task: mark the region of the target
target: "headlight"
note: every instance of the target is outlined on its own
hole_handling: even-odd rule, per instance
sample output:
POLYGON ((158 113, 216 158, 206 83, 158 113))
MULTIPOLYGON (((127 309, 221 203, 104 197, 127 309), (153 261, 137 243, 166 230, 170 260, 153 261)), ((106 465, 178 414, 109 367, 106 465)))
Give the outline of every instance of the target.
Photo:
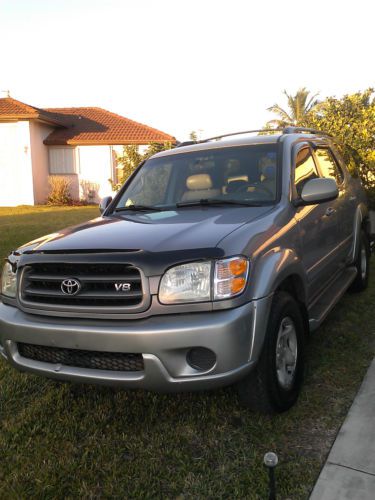
POLYGON ((17 275, 13 272, 12 265, 8 262, 6 262, 3 268, 1 280, 1 293, 9 297, 16 297, 17 281, 17 275))
POLYGON ((164 275, 161 280, 159 291, 159 299, 161 303, 168 304, 172 304, 192 302, 201 302, 213 300, 220 300, 230 298, 239 295, 244 291, 247 281, 249 262, 245 257, 240 256, 213 262, 197 262, 175 266, 167 271, 164 275), (214 266, 214 273, 211 271, 214 266))
POLYGON ((190 302, 199 302, 211 300, 211 274, 212 262, 195 262, 176 266, 168 270, 162 278, 159 291, 159 299, 162 303, 167 304, 190 302))

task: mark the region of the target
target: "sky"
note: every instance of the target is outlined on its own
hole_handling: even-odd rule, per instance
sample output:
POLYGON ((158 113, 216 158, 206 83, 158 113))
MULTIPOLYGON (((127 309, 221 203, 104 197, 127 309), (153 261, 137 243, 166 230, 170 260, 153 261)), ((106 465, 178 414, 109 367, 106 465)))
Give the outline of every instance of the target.
POLYGON ((286 107, 283 89, 293 94, 302 86, 323 98, 331 95, 340 96, 375 86, 375 36, 374 32, 375 0, 315 0, 311 2, 300 0, 63 0, 0 0, 0 90, 9 90, 12 97, 37 107, 98 106, 169 133, 181 140, 187 140, 192 129, 205 137, 227 132, 260 128, 274 116, 266 108, 276 103, 286 107))

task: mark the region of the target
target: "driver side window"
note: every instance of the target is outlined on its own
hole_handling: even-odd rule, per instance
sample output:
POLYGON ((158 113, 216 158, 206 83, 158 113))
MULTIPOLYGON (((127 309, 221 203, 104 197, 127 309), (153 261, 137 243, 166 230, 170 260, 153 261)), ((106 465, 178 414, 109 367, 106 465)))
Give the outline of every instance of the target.
POLYGON ((319 176, 310 148, 304 146, 297 154, 295 164, 295 177, 294 181, 297 194, 300 197, 303 187, 307 181, 311 179, 318 178, 319 176))

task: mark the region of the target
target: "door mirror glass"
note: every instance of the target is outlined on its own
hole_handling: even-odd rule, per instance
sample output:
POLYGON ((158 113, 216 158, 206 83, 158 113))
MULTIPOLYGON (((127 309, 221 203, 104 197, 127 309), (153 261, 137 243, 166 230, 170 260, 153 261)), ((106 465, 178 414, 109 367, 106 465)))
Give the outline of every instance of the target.
POLYGON ((112 197, 110 196, 106 196, 108 197, 105 197, 100 201, 99 208, 101 214, 103 213, 112 201, 112 197))
POLYGON ((338 197, 338 189, 337 184, 335 180, 331 178, 317 178, 308 180, 303 187, 301 194, 299 205, 308 205, 315 204, 323 202, 330 201, 338 197))

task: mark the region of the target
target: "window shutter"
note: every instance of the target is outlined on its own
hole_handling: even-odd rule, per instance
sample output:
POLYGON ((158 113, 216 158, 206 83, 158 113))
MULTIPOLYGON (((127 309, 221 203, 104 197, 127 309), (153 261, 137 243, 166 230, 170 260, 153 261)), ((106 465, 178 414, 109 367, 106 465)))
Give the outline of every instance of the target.
POLYGON ((76 173, 75 164, 75 148, 49 148, 49 165, 51 174, 72 174, 76 173))

